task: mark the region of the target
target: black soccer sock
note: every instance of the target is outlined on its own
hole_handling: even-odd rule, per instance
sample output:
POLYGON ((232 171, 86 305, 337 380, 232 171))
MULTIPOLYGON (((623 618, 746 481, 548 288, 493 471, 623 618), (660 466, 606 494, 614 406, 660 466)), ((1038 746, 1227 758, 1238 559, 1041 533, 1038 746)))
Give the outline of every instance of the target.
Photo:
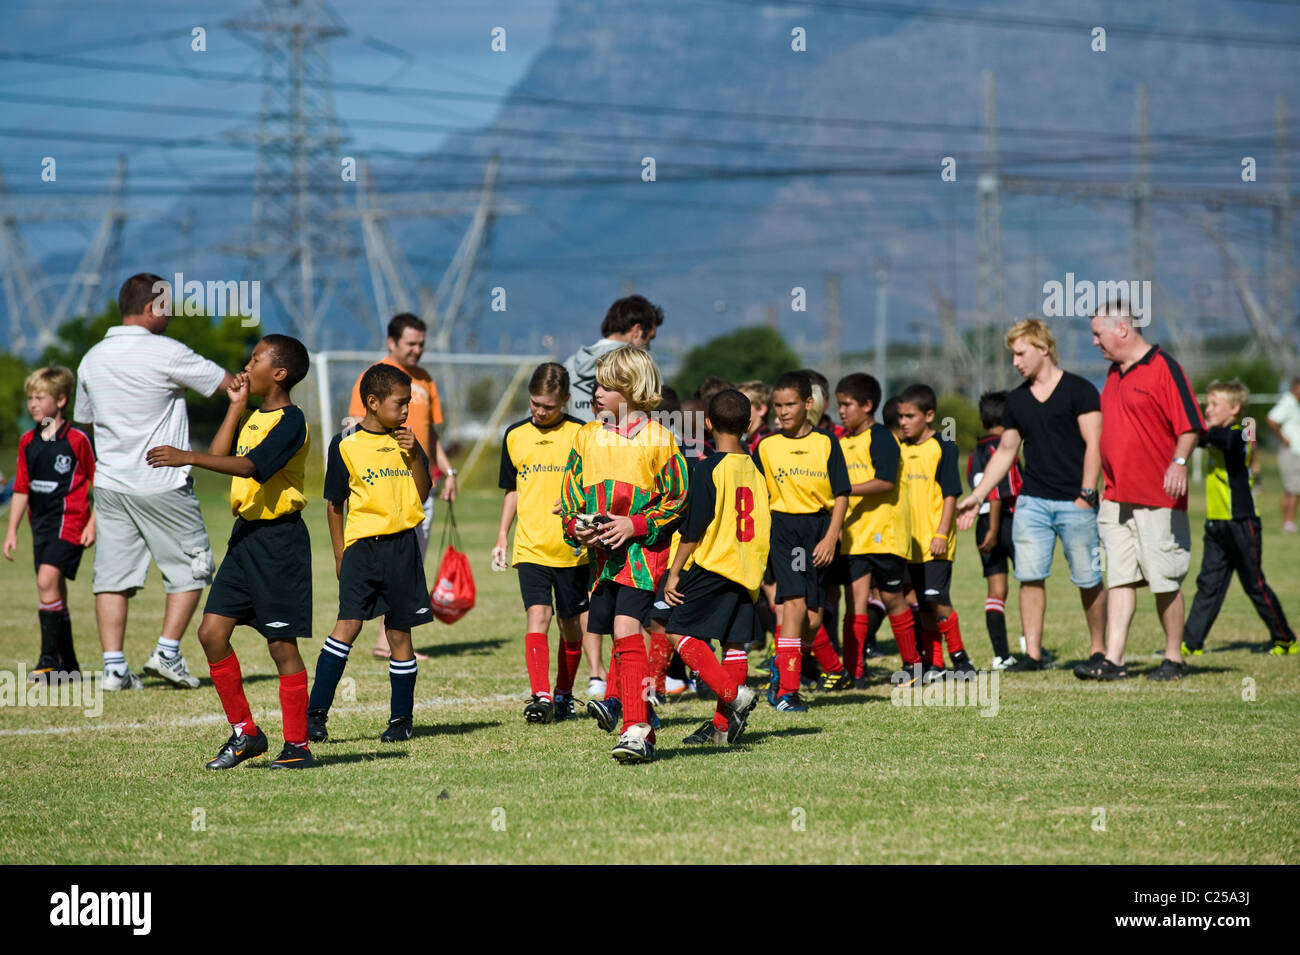
POLYGON ((308 710, 328 710, 332 704, 337 685, 345 669, 351 646, 327 636, 318 659, 308 705, 308 710))
POLYGON ((881 604, 874 601, 869 601, 867 610, 868 628, 866 639, 866 647, 872 647, 876 645, 878 632, 886 615, 885 607, 881 604))
POLYGON ((74 672, 80 669, 73 642, 70 615, 65 609, 59 615, 58 650, 58 655, 61 661, 61 669, 65 671, 74 672))
POLYGON ((402 718, 411 718, 413 714, 414 693, 417 676, 417 661, 413 658, 407 661, 389 660, 389 671, 391 688, 390 721, 402 718))
POLYGON ((1007 641, 1007 633, 1005 615, 1001 602, 995 598, 987 598, 986 603, 986 625, 995 655, 1006 659, 1010 654, 1007 641))
POLYGON ((57 666, 59 658, 59 619, 62 614, 60 610, 38 610, 41 640, 40 659, 37 664, 57 666))

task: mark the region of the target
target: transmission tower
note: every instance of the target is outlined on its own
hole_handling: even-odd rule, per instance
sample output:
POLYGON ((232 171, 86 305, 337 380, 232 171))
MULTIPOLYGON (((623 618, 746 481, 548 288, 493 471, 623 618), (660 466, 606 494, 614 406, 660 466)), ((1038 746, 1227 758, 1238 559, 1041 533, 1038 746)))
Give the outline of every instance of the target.
POLYGON ((262 54, 262 100, 256 136, 257 159, 250 242, 241 249, 250 259, 250 276, 265 283, 285 314, 290 326, 309 348, 319 348, 321 325, 340 287, 354 276, 353 249, 330 215, 343 206, 342 149, 344 139, 337 120, 332 93, 328 41, 346 34, 346 28, 324 0, 263 0, 258 9, 224 23, 252 43, 262 54))

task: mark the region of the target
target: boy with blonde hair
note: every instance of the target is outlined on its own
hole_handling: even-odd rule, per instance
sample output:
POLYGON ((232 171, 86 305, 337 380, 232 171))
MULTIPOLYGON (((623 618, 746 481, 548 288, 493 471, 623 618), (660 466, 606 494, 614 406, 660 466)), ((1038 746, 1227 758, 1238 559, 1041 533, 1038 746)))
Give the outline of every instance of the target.
POLYGON ((89 498, 96 463, 88 435, 65 420, 65 411, 74 391, 75 375, 63 366, 50 366, 33 371, 25 380, 26 406, 36 426, 20 437, 8 528, 3 545, 4 557, 12 561, 17 548, 17 528, 24 513, 28 513, 38 590, 41 648, 38 660, 29 677, 35 683, 79 673, 67 607, 67 579, 75 579, 84 549, 95 542, 95 523, 89 498))

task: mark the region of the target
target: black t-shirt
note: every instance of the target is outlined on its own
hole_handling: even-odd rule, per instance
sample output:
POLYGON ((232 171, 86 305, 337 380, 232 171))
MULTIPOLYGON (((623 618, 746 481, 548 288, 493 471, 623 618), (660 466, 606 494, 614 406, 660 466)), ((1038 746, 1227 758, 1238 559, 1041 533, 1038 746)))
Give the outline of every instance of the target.
POLYGON ((1045 401, 1039 402, 1030 390, 1031 382, 1027 380, 1007 395, 1002 418, 1003 427, 1016 430, 1022 437, 1025 461, 1021 495, 1068 502, 1077 498, 1082 487, 1083 465, 1086 445, 1078 425, 1078 416, 1101 410, 1098 390, 1086 380, 1067 371, 1045 401))

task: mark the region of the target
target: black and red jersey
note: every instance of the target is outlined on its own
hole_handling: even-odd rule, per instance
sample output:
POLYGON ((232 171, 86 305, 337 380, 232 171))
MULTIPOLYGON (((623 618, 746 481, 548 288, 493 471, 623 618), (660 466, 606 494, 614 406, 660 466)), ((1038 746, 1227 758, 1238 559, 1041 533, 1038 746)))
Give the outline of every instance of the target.
POLYGON ((89 493, 93 482, 95 461, 91 443, 85 432, 66 422, 50 441, 41 438, 39 426, 22 435, 19 442, 14 492, 29 495, 28 514, 34 540, 58 538, 73 544, 79 544, 90 515, 89 493))
MULTIPOLYGON (((973 490, 979 483, 1001 441, 1001 434, 986 434, 979 437, 968 459, 966 471, 968 482, 973 490)), ((1014 512, 1015 500, 1020 492, 1023 482, 1017 461, 1013 463, 1007 474, 992 490, 988 496, 987 501, 999 500, 1003 501, 1004 513, 1014 512)))

